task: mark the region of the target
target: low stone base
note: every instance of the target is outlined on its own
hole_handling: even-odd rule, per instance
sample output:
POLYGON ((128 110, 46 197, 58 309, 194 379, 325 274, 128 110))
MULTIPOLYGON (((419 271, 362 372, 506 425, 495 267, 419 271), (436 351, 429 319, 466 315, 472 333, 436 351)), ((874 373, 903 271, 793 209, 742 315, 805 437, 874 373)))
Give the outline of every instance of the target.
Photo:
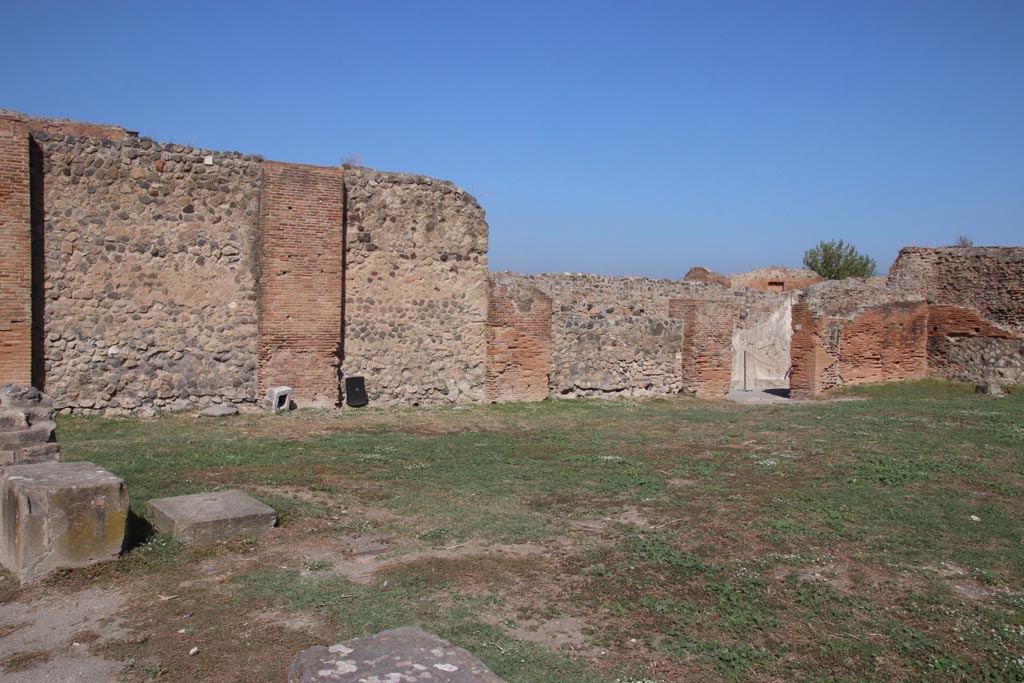
POLYGON ((288 671, 288 683, 356 683, 360 681, 372 681, 450 683, 503 683, 485 665, 467 651, 416 627, 406 626, 367 637, 350 640, 330 647, 318 646, 300 652, 293 661, 288 671))
POLYGON ((276 520, 276 512, 238 489, 218 492, 149 500, 147 504, 149 520, 155 528, 183 542, 196 544, 217 542, 239 537, 259 536, 273 527, 276 520))
POLYGON ((100 467, 88 462, 48 462, 39 464, 13 465, 0 469, 0 564, 16 575, 23 584, 34 582, 59 569, 82 567, 117 558, 122 548, 129 505, 128 494, 123 480, 100 467))

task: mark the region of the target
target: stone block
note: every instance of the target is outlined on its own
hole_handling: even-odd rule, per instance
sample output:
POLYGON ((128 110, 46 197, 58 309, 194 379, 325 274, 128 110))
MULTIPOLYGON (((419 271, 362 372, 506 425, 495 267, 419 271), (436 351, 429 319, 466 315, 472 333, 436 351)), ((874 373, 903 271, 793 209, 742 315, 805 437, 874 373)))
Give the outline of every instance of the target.
POLYGON ((330 647, 318 646, 300 652, 289 666, 288 683, 355 683, 363 681, 429 681, 433 683, 503 683, 500 679, 484 664, 467 651, 416 627, 406 626, 367 637, 354 639, 330 647))
POLYGON ((8 448, 0 450, 0 466, 12 464, 32 464, 59 460, 59 444, 54 442, 29 444, 13 449, 8 448))
POLYGON ((199 544, 217 542, 239 537, 259 536, 274 527, 277 515, 273 509, 239 490, 224 491, 148 500, 147 511, 151 522, 155 528, 183 542, 199 544))
POLYGON ((129 505, 128 493, 122 480, 99 466, 86 462, 46 462, 35 464, 16 464, 0 469, 0 563, 17 576, 22 583, 34 582, 59 569, 82 567, 116 558, 122 549, 129 505))
POLYGON ((292 388, 288 386, 279 386, 268 389, 266 400, 267 408, 271 413, 275 413, 290 410, 291 404, 292 388))

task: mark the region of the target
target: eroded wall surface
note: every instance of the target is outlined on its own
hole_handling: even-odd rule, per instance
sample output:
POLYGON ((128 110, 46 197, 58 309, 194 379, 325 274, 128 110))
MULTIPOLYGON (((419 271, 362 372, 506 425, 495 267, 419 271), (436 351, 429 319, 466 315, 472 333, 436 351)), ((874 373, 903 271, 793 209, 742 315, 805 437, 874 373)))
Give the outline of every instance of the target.
POLYGON ((930 375, 946 379, 964 381, 994 381, 1011 384, 1024 384, 1024 247, 948 247, 944 248, 904 248, 892 266, 889 277, 890 286, 922 295, 929 303, 928 350, 930 375))
POLYGON ((344 169, 347 198, 344 375, 364 376, 370 401, 379 404, 412 404, 483 401, 484 395, 486 351, 485 330, 488 304, 487 227, 483 210, 473 197, 450 182, 414 175, 382 172, 361 168, 344 169))
POLYGON ((133 137, 115 141, 40 131, 32 136, 42 152, 45 268, 45 390, 60 408, 133 410, 145 405, 177 408, 214 401, 250 401, 256 399, 256 246, 261 169, 258 158, 227 152, 215 152, 133 137))
POLYGON ((743 290, 728 290, 714 283, 580 274, 550 274, 528 275, 500 273, 501 280, 537 288, 553 299, 551 395, 556 396, 653 396, 687 391, 723 397, 728 391, 732 365, 731 337, 735 329, 745 329, 762 323, 785 301, 781 295, 743 290), (692 341, 689 348, 704 344, 709 335, 718 335, 724 326, 711 323, 718 309, 726 313, 728 330, 720 353, 714 353, 715 372, 725 372, 724 388, 704 383, 686 369, 697 357, 688 359, 683 352, 687 334, 692 341), (671 304, 676 300, 709 302, 708 314, 692 317, 688 329, 685 316, 671 304))
POLYGON ((485 391, 486 400, 496 402, 521 401, 539 401, 548 397, 550 377, 552 370, 552 299, 537 288, 521 284, 499 275, 492 275, 489 284, 487 327, 487 353, 485 391))
POLYGON ((790 385, 793 396, 809 396, 842 385, 921 379, 927 376, 927 305, 921 296, 890 288, 880 288, 855 280, 827 282, 812 286, 795 304, 792 311, 791 370, 790 385))

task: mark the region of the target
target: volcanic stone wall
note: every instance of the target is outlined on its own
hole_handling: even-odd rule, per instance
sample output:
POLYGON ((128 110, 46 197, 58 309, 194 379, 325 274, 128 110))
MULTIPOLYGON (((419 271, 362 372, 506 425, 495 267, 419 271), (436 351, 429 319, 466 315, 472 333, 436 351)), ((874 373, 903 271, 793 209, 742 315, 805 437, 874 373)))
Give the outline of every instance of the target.
POLYGON ((292 399, 300 406, 335 407, 340 401, 339 367, 342 348, 343 257, 344 249, 344 184, 340 169, 264 161, 262 191, 260 201, 260 268, 258 306, 259 334, 259 377, 261 393, 274 386, 287 385, 293 389, 292 399))
POLYGON ((927 375, 927 306, 922 297, 892 288, 879 288, 854 280, 826 282, 810 287, 793 307, 791 351, 792 364, 790 387, 794 396, 814 395, 839 385, 920 379, 927 375))
POLYGON ((484 397, 486 351, 485 330, 488 305, 487 228, 483 210, 471 195, 449 182, 415 175, 381 172, 362 168, 345 168, 346 200, 345 342, 342 367, 345 376, 364 376, 370 401, 377 404, 412 404, 483 401, 484 397))
POLYGON ((0 118, 0 252, 3 256, 0 260, 0 381, 24 385, 31 384, 32 332, 32 264, 30 196, 29 138, 21 125, 7 123, 0 118))
POLYGON ((145 406, 180 408, 215 401, 253 401, 256 397, 256 246, 261 169, 258 157, 196 149, 129 136, 118 141, 43 131, 32 134, 40 153, 42 187, 41 246, 45 254, 43 337, 44 375, 36 384, 52 397, 57 408, 86 412, 103 410, 135 410, 145 406))
POLYGON ((948 247, 944 248, 904 248, 892 266, 889 277, 890 285, 924 296, 929 303, 928 356, 930 375, 946 379, 965 381, 994 381, 1010 384, 1024 384, 1024 247, 948 247))
MULTIPOLYGON (((584 274, 556 274, 522 275, 502 272, 496 276, 503 283, 513 282, 542 291, 553 299, 551 394, 555 396, 644 396, 677 393, 684 390, 697 391, 697 386, 686 385, 694 376, 683 372, 683 350, 684 330, 696 339, 715 331, 701 328, 702 317, 691 319, 691 329, 686 329, 684 318, 674 316, 670 306, 672 299, 720 302, 737 329, 755 325, 765 319, 783 303, 781 295, 743 290, 727 290, 715 284, 630 277, 615 277, 584 274)), ((732 358, 731 345, 727 336, 721 358, 726 378, 730 377, 732 358)))
POLYGON ((552 299, 538 289, 495 275, 490 278, 489 286, 487 328, 487 355, 485 389, 485 398, 489 401, 501 402, 512 401, 538 401, 547 398, 552 367, 552 299))

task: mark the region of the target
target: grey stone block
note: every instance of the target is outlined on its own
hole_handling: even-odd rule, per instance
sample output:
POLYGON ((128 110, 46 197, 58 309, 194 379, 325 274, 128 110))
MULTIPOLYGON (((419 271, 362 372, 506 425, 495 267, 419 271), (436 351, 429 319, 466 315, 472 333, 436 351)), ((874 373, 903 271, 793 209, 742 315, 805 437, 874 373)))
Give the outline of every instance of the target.
POLYGON ((128 493, 122 480, 99 466, 86 462, 47 462, 37 464, 13 465, 0 469, 0 563, 17 576, 22 583, 31 583, 58 569, 82 567, 116 558, 122 549, 129 504, 128 493))
POLYGON ((363 681, 388 681, 392 683, 423 683, 503 683, 498 677, 469 652, 416 627, 406 626, 367 637, 350 640, 330 647, 318 646, 300 652, 291 663, 288 674, 288 683, 355 683, 363 681))
POLYGON ((154 499, 147 502, 147 512, 154 527, 183 542, 199 544, 217 542, 233 538, 261 535, 273 527, 276 520, 276 514, 273 509, 239 490, 229 490, 218 492, 154 499))

